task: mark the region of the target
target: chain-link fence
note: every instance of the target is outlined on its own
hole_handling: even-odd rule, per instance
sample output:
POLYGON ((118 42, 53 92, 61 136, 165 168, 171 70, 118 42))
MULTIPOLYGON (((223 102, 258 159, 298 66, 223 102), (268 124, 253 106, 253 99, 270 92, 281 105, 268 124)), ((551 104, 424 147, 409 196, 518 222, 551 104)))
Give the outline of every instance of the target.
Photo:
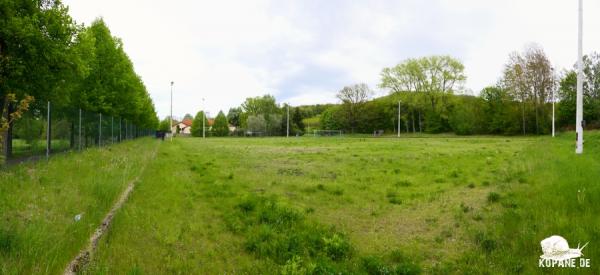
POLYGON ((82 150, 86 148, 104 146, 135 138, 155 135, 155 129, 141 129, 126 119, 72 108, 53 108, 52 102, 48 102, 45 106, 32 108, 13 124, 5 136, 3 153, 7 162, 17 162, 29 159, 47 156, 54 153, 72 150, 82 150))

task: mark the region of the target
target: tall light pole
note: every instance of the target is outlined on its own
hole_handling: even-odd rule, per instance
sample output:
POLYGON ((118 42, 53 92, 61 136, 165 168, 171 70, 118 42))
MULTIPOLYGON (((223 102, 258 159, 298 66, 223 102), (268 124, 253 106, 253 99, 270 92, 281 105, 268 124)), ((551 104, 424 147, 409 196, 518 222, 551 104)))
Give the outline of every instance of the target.
POLYGON ((554 72, 554 68, 551 68, 552 74, 552 78, 554 79, 553 83, 552 92, 552 137, 555 137, 555 93, 556 87, 553 86, 557 84, 556 83, 554 76, 555 76, 554 72))
MULTIPOLYGON (((203 129, 202 134, 203 132, 203 138, 205 138, 205 124, 206 116, 206 112, 205 110, 201 111, 203 112, 203 117, 202 121, 203 129)), ((202 106, 203 110, 205 108, 204 104, 204 100, 206 99, 202 98, 202 106)))
POLYGON ((401 101, 399 101, 398 104, 398 130, 397 134, 398 138, 400 137, 401 121, 400 123, 401 119, 401 101))
POLYGON ((173 108, 173 87, 174 83, 175 82, 171 81, 171 93, 170 100, 171 98, 170 109, 170 129, 169 129, 171 133, 170 138, 171 143, 173 139, 173 135, 174 133, 172 132, 173 126, 172 124, 173 120, 173 112, 172 114, 173 108))
POLYGON ((583 0, 579 0, 578 21, 578 59, 577 63, 578 67, 577 78, 577 87, 576 110, 576 154, 583 154, 583 67, 582 57, 583 53, 582 45, 583 29, 583 0))
POLYGON ((286 138, 289 138, 289 125, 290 111, 289 104, 287 104, 287 125, 286 138))

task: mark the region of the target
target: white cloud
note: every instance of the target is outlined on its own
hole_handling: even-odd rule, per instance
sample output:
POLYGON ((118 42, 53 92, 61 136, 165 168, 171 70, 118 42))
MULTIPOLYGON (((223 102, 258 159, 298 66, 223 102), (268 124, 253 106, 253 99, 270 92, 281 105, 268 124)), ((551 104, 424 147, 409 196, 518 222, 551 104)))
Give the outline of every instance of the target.
MULTIPOLYGON (((206 98, 205 107, 213 114, 238 105, 247 97, 271 93, 281 101, 303 104, 335 102, 335 92, 345 85, 364 82, 376 89, 382 67, 393 65, 406 58, 435 54, 447 54, 457 57, 465 63, 468 80, 466 88, 478 91, 485 86, 495 83, 510 52, 521 49, 531 41, 542 45, 553 63, 560 68, 571 67, 576 57, 577 1, 541 0, 518 1, 514 0, 444 0, 422 1, 418 0, 330 1, 305 0, 295 1, 256 0, 248 1, 201 1, 185 0, 175 1, 107 0, 103 1, 65 0, 75 20, 88 24, 97 17, 103 16, 115 36, 123 38, 126 50, 149 90, 161 117, 169 113, 169 82, 175 81, 174 114, 196 113, 202 106, 202 98, 206 98)), ((600 37, 593 35, 593 30, 598 29, 600 22, 594 15, 600 7, 598 2, 586 1, 584 51, 588 53, 600 45, 600 37)))

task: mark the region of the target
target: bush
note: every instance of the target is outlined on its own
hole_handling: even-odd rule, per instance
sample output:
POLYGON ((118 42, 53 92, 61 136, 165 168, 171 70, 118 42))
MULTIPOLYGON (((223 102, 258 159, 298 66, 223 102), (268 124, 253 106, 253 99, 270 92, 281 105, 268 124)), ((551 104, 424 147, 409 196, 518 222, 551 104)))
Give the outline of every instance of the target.
POLYGON ((349 243, 346 237, 338 233, 334 233, 331 237, 323 237, 324 246, 324 250, 327 256, 333 260, 340 260, 346 258, 350 254, 351 248, 349 243))
POLYGON ((375 256, 368 256, 361 258, 361 266, 364 271, 368 274, 378 275, 389 274, 409 275, 421 273, 421 268, 417 264, 410 260, 406 258, 403 254, 398 251, 393 251, 389 257, 392 264, 387 264, 381 257, 375 256))
POLYGON ((268 258, 283 266, 281 270, 289 274, 302 270, 307 271, 312 269, 306 269, 309 263, 321 261, 313 268, 327 270, 328 261, 339 261, 349 258, 352 250, 351 246, 345 235, 341 234, 330 228, 307 222, 301 211, 282 205, 272 198, 259 197, 253 195, 245 198, 235 207, 236 211, 225 217, 228 227, 231 232, 245 234, 245 249, 259 258, 268 258))
POLYGON ((499 201, 501 197, 500 194, 494 192, 490 192, 487 197, 487 201, 491 203, 494 203, 499 201))

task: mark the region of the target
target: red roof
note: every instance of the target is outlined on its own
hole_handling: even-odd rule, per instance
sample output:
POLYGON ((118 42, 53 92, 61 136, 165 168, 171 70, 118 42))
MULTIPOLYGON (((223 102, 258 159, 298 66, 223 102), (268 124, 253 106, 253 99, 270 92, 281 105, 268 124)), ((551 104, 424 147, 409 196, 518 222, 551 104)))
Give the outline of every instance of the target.
POLYGON ((194 122, 190 119, 185 119, 181 122, 187 126, 192 126, 192 122, 194 122))

